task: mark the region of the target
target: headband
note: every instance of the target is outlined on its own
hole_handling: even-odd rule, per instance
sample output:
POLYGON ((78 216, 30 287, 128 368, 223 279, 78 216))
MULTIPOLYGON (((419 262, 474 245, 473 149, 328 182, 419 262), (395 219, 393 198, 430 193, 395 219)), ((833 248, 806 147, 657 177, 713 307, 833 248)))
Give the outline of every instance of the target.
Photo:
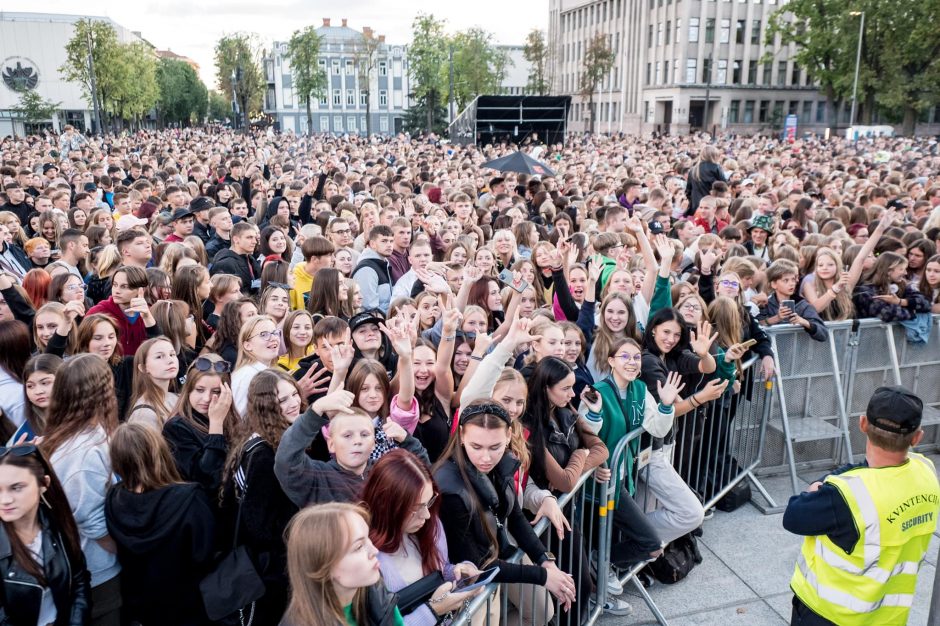
POLYGON ((511 425, 511 421, 509 416, 502 406, 496 403, 486 403, 471 406, 466 408, 460 415, 459 421, 461 425, 464 425, 468 419, 477 415, 484 414, 494 415, 504 421, 507 425, 511 425))

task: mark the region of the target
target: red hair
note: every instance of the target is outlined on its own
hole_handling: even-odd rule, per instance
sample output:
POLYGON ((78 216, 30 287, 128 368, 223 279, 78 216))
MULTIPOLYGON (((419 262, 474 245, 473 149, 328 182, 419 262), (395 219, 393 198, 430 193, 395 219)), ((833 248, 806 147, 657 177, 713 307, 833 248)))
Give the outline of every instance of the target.
POLYGON ((28 271, 24 277, 22 283, 23 288, 36 309, 42 307, 47 301, 47 292, 52 279, 50 275, 43 269, 35 268, 28 271))
MULTIPOLYGON (((399 448, 386 453, 374 466, 364 487, 362 499, 372 516, 370 524, 370 539, 379 551, 389 554, 396 553, 402 546, 404 538, 404 524, 411 516, 420 503, 418 499, 426 484, 431 484, 434 495, 438 496, 439 492, 426 465, 410 452, 399 448)), ((435 497, 435 501, 429 509, 430 517, 422 527, 413 535, 420 552, 424 576, 443 567, 443 559, 437 548, 438 535, 441 530, 438 514, 440 499, 435 497)))

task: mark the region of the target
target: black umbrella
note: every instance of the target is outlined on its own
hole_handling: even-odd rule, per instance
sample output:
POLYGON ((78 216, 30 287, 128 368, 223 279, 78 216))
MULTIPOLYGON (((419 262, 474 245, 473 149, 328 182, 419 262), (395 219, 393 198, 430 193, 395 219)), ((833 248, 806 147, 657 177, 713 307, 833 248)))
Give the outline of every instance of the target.
POLYGON ((546 176, 555 176, 555 173, 547 166, 522 152, 517 152, 485 163, 481 167, 502 171, 507 171, 546 176))

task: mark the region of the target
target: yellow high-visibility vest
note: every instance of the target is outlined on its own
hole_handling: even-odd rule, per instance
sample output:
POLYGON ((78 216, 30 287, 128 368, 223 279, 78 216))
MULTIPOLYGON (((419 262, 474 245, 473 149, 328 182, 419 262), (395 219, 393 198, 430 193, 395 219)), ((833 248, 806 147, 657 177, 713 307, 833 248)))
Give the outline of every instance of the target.
POLYGON ((804 604, 821 616, 841 626, 905 626, 913 602, 918 572, 937 524, 937 515, 940 510, 940 486, 933 463, 922 455, 911 453, 907 462, 899 466, 880 468, 859 467, 839 475, 828 476, 825 481, 837 488, 849 506, 860 538, 849 554, 825 536, 806 536, 791 582, 791 588, 804 604))

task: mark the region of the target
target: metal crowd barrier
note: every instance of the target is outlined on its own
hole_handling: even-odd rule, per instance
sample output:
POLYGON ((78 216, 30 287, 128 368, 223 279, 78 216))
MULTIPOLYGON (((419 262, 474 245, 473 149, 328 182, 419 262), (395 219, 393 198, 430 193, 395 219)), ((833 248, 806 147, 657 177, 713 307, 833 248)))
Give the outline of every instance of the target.
MULTIPOLYGON (((555 528, 544 518, 535 527, 535 531, 549 550, 557 556, 559 568, 573 575, 578 590, 577 601, 568 613, 559 610, 552 596, 544 587, 532 585, 491 584, 464 609, 452 622, 452 626, 494 626, 498 625, 539 626, 547 625, 590 626, 601 616, 606 598, 606 577, 598 576, 596 585, 591 592, 592 580, 591 547, 601 541, 606 532, 607 518, 595 508, 605 509, 606 484, 596 484, 593 470, 581 476, 573 491, 558 496, 558 502, 573 529, 565 532, 565 540, 559 541, 555 528), (595 492, 602 494, 600 505, 595 500, 595 492)), ((509 561, 519 563, 525 558, 520 550, 509 561)))
POLYGON ((830 335, 825 343, 815 341, 799 326, 777 325, 766 329, 773 345, 777 383, 764 449, 765 456, 759 475, 788 472, 793 494, 801 491, 798 471, 825 470, 842 463, 858 461, 865 448, 865 437, 855 425, 875 389, 881 385, 902 384, 920 396, 925 404, 923 427, 929 432, 920 449, 937 449, 940 441, 940 385, 935 384, 940 378, 940 314, 932 317, 929 343, 923 344, 909 343, 904 325, 884 323, 875 318, 826 323, 830 335))

